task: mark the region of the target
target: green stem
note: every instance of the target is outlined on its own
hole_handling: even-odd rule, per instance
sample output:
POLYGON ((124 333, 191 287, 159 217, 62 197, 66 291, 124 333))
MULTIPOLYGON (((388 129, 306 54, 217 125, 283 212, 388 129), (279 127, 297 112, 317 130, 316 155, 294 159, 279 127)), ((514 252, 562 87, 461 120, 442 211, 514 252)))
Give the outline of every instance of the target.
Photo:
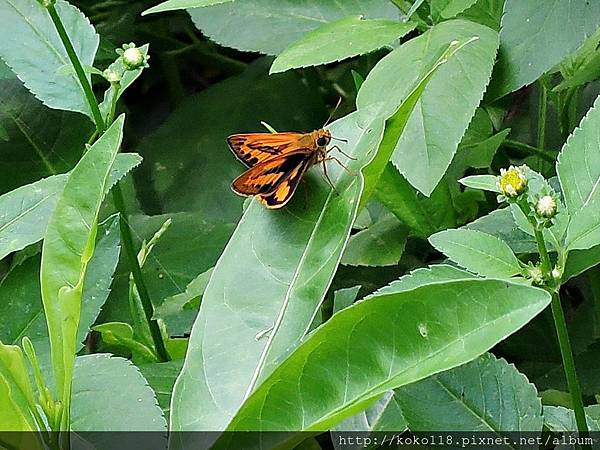
POLYGON ((534 146, 510 139, 506 139, 502 145, 506 147, 511 148, 529 153, 537 156, 551 163, 556 162, 553 156, 540 148, 534 146))
POLYGON ((49 4, 47 9, 61 40, 69 58, 74 68, 79 81, 89 105, 98 131, 101 133, 105 130, 105 124, 99 108, 97 100, 94 94, 90 83, 85 74, 85 72, 79 59, 74 49, 70 39, 58 14, 53 4, 49 4))
POLYGON ((579 431, 584 437, 588 435, 588 431, 580 385, 576 372, 574 360, 564 314, 560 300, 559 294, 556 290, 552 295, 551 307, 563 363, 568 388, 570 393, 576 420, 577 427, 579 431))
MULTIPOLYGON (((580 386, 576 371, 573 354, 565 318, 560 300, 559 291, 559 286, 552 287, 551 296, 552 294, 551 307, 565 374, 567 381, 568 389, 570 393, 576 420, 578 430, 584 437, 588 436, 588 430, 580 386)), ((551 261, 545 243, 542 230, 534 226, 534 231, 540 256, 542 272, 547 283, 552 280, 551 269, 551 261)))
POLYGON ((113 200, 117 209, 120 214, 120 227, 121 235, 134 280, 136 284, 144 312, 145 318, 148 324, 153 343, 156 349, 158 356, 162 362, 168 361, 169 357, 164 344, 158 323, 153 317, 153 307, 150 299, 149 292, 145 283, 134 246, 130 228, 127 219, 123 195, 118 183, 113 189, 113 200))
POLYGON ((547 115, 548 94, 546 86, 543 80, 540 80, 539 84, 540 94, 539 92, 538 115, 537 140, 536 146, 540 149, 544 149, 545 145, 545 138, 547 115))

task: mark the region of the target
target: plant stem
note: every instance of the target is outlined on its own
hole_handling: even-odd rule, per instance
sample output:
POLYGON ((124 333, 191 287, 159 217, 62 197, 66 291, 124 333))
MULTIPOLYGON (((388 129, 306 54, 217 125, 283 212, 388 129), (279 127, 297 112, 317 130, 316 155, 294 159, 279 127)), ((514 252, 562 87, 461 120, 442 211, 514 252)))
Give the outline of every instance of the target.
POLYGON ((528 144, 513 140, 509 139, 505 139, 502 145, 511 148, 529 153, 537 156, 553 164, 555 161, 554 157, 542 149, 528 144))
MULTIPOLYGON (((555 286, 551 292, 552 298, 551 303, 551 307, 566 379, 572 402, 578 430, 584 437, 588 436, 588 430, 581 391, 576 371, 573 354, 565 318, 560 300, 559 291, 559 286, 555 286)), ((547 283, 552 280, 551 267, 552 267, 550 258, 546 248, 542 230, 534 225, 534 231, 540 256, 542 272, 547 283)))
POLYGON ((576 420, 577 428, 582 435, 587 436, 588 432, 580 385, 576 372, 574 360, 564 314, 560 300, 559 293, 555 291, 552 295, 551 307, 560 348, 568 388, 570 393, 576 420))
POLYGON ((94 94, 90 83, 86 76, 83 68, 60 18, 53 4, 49 4, 47 9, 55 27, 64 46, 68 56, 73 66, 91 110, 97 130, 101 133, 105 130, 105 124, 99 108, 97 100, 94 94))
POLYGON ((138 290, 144 313, 157 354, 162 362, 168 361, 169 357, 164 344, 158 323, 153 317, 153 308, 147 287, 145 283, 134 246, 130 228, 127 219, 123 195, 118 183, 113 189, 113 200, 117 209, 120 213, 120 227, 121 235, 134 280, 138 290))
POLYGON ((538 115, 537 140, 536 146, 541 149, 543 149, 545 145, 545 136, 547 116, 547 102, 548 98, 547 89, 543 80, 540 80, 539 84, 540 94, 539 92, 538 115))

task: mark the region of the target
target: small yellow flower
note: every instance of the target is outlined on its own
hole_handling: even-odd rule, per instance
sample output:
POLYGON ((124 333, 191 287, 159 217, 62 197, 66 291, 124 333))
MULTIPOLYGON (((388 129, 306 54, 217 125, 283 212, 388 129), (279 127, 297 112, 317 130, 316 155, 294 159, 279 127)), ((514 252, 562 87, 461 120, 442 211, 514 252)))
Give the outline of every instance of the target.
POLYGON ((527 186, 527 178, 524 173, 525 166, 517 167, 511 166, 507 169, 502 169, 497 184, 504 196, 508 198, 514 198, 524 192, 527 186))
POLYGON ((546 195, 538 199, 536 203, 535 208, 536 212, 540 217, 548 219, 554 217, 557 211, 557 205, 556 201, 554 197, 550 195, 546 195))

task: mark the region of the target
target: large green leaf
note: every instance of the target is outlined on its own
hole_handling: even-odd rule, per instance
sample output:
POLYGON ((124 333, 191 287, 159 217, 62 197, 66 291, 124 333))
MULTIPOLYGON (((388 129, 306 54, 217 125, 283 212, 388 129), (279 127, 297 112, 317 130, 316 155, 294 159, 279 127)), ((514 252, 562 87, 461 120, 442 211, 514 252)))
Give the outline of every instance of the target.
POLYGON ((68 405, 71 389, 71 377, 77 344, 76 338, 81 312, 81 300, 87 266, 94 252, 98 215, 109 181, 111 170, 121 143, 124 116, 120 116, 87 152, 69 175, 67 182, 49 222, 43 246, 41 268, 41 291, 51 344, 51 350, 54 374, 59 396, 65 407, 65 413, 62 420, 68 422, 68 405))
POLYGON ((0 124, 7 132, 7 142, 0 140, 0 193, 5 193, 26 184, 32 183, 46 177, 71 170, 76 164, 83 153, 84 147, 92 131, 92 124, 87 117, 77 113, 49 109, 29 92, 14 75, 10 79, 0 80, 0 124))
POLYGON ((233 0, 168 0, 157 5, 142 12, 142 15, 169 11, 182 9, 193 8, 199 8, 235 1, 233 0))
POLYGON ((534 385, 511 364, 490 354, 485 354, 476 360, 464 365, 428 378, 422 381, 397 389, 395 394, 411 431, 465 431, 510 432, 525 431, 542 433, 542 406, 534 385))
POLYGON ((229 2, 209 7, 192 9, 188 10, 196 26, 210 38, 220 44, 242 50, 273 54, 277 54, 290 44, 299 39, 302 35, 323 25, 351 15, 363 15, 366 19, 399 18, 398 9, 387 0, 363 0, 359 2, 342 2, 334 0, 309 0, 299 3, 295 0, 256 0, 251 2, 245 1, 229 2))
MULTIPOLYGON (((64 66, 71 66, 67 53, 51 20, 47 10, 36 0, 1 0, 0 5, 0 56, 19 77, 31 92, 50 108, 81 112, 91 117, 91 112, 82 88, 73 71, 63 71, 64 66)), ((84 66, 92 66, 99 43, 99 38, 90 22, 77 8, 62 0, 57 0, 54 5, 66 28, 76 53, 84 66)))
POLYGON ((416 24, 385 20, 365 20, 360 16, 351 16, 324 25, 311 32, 307 33, 280 53, 271 66, 270 73, 282 72, 290 69, 324 64, 371 52, 393 42, 414 29, 416 24))
POLYGON ((22 187, 12 191, 0 197, 0 259, 13 252, 20 250, 29 245, 38 241, 43 238, 49 218, 56 204, 57 199, 64 187, 68 175, 56 175, 22 187))
MULTIPOLYGON (((249 206, 216 266, 202 300, 200 311, 193 328, 185 363, 174 389, 172 404, 171 427, 172 431, 209 430, 223 430, 243 402, 258 385, 299 342, 309 328, 331 281, 349 235, 363 187, 363 178, 358 174, 353 176, 333 163, 327 170, 336 186, 337 195, 316 170, 311 171, 290 204, 280 211, 268 210, 255 201, 249 206)), ((331 132, 349 140, 341 148, 358 159, 346 163, 355 174, 367 163, 383 132, 382 120, 376 119, 369 123, 361 122, 357 114, 352 114, 330 125, 331 132)))
MULTIPOLYGON (((0 431, 34 431, 38 429, 35 418, 40 416, 34 412, 34 400, 32 387, 30 383, 29 376, 23 353, 18 346, 5 345, 0 342, 0 406, 0 431)), ((6 436, 10 441, 21 439, 25 436, 6 436)), ((3 434, 2 441, 6 438, 3 434)))
POLYGON ((596 99, 595 103, 581 122, 579 126, 569 138, 558 156, 557 169, 562 191, 568 211, 571 216, 571 221, 568 227, 566 242, 570 249, 587 249, 600 244, 600 217, 594 213, 600 206, 600 149, 597 144, 600 139, 600 110, 599 106, 600 100, 596 99))
POLYGON ((484 276, 504 278, 508 278, 521 273, 520 263, 508 245, 500 239, 492 235, 479 231, 465 228, 441 231, 429 237, 430 243, 436 248, 462 267, 484 276))
POLYGON ((583 119, 578 127, 567 140, 558 157, 556 168, 560 182, 562 194, 569 213, 572 217, 581 209, 589 205, 593 205, 600 200, 600 148, 597 144, 600 140, 600 96, 583 119))
POLYGON ((498 98, 534 81, 541 75, 563 60, 567 55, 575 51, 600 25, 600 3, 593 1, 561 0, 506 0, 500 35, 501 44, 498 63, 495 68, 492 82, 490 86, 490 96, 494 99, 498 98))
POLYGON ((153 391, 139 369, 126 359, 111 356, 107 354, 93 354, 76 358, 73 383, 72 411, 70 429, 77 432, 97 432, 82 434, 99 450, 110 450, 121 446, 132 448, 139 447, 160 449, 166 447, 166 432, 166 423, 153 391), (132 431, 154 432, 143 436, 132 431), (116 431, 126 431, 130 433, 114 433, 116 431), (111 430, 113 433, 97 433, 111 430))
POLYGON ((415 107, 395 148, 392 161, 410 183, 426 195, 430 194, 444 174, 449 165, 482 97, 490 76, 498 45, 498 34, 487 27, 462 20, 453 20, 438 24, 426 33, 405 43, 380 61, 369 74, 359 93, 357 104, 359 108, 376 104, 385 116, 393 111, 406 95, 424 69, 439 56, 440 51, 455 41, 467 43, 441 66, 431 78, 415 107))
MULTIPOLYGON (((375 295, 338 313, 318 329, 280 365, 246 401, 230 425, 229 430, 263 430, 316 431, 325 430, 363 408, 388 389, 400 387, 472 360, 524 325, 549 304, 551 296, 543 290, 499 280, 463 279, 420 286, 415 289, 395 293, 389 288, 385 294, 375 295), (290 404, 303 406, 299 408, 289 408, 290 404)), ((262 435, 263 441, 281 439, 276 435, 262 435)), ((236 436, 229 435, 224 438, 223 446, 228 444, 227 440, 236 436)))

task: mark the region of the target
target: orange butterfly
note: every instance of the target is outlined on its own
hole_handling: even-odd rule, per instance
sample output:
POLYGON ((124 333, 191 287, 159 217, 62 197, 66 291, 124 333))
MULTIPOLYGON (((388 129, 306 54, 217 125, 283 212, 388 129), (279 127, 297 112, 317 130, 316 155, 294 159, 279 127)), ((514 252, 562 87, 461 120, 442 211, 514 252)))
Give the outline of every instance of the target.
MULTIPOLYGON (((326 160, 334 160, 346 168, 337 158, 329 156, 327 147, 333 138, 328 130, 320 129, 309 133, 284 132, 280 133, 259 133, 235 134, 228 137, 227 140, 232 152, 250 168, 232 182, 232 188, 235 193, 244 196, 257 196, 258 200, 268 208, 275 209, 283 207, 291 198, 305 172, 315 164, 322 163, 325 176, 330 184, 335 188, 327 174, 326 160)), ((338 150, 350 158, 355 159, 344 153, 336 146, 338 150)))

